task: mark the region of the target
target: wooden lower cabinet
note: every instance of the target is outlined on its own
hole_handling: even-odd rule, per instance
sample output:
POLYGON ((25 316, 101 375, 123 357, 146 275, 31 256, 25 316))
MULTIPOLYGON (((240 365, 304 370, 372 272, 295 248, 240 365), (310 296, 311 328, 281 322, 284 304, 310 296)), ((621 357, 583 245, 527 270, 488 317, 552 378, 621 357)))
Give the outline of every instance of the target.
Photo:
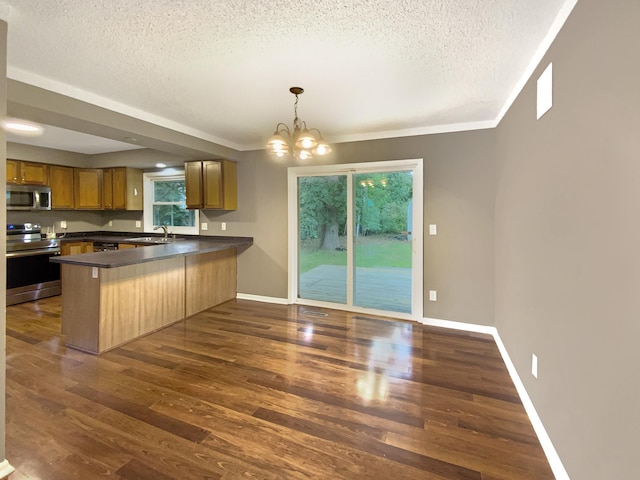
POLYGON ((118 250, 129 249, 134 248, 136 248, 140 245, 135 244, 119 243, 118 244, 118 250))
POLYGON ((61 255, 71 255, 88 253, 92 253, 94 250, 93 242, 81 241, 67 241, 61 243, 61 255))

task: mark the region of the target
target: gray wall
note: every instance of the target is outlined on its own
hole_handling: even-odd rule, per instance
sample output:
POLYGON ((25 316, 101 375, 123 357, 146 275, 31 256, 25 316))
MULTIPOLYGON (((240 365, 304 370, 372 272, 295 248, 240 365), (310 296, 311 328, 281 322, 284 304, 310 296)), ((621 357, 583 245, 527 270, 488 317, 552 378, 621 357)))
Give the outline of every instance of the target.
POLYGON ((638 478, 637 454, 640 443, 640 415, 637 403, 640 381, 640 256, 640 28, 640 1, 634 0, 607 1, 580 0, 543 61, 498 128, 496 186, 496 326, 571 478, 582 480, 625 479, 638 478), (535 81, 550 61, 554 66, 554 107, 537 122, 535 118, 535 81), (529 373, 532 352, 539 357, 539 379, 529 373))
MULTIPOLYGON (((424 288, 438 290, 438 302, 425 301, 424 314, 429 317, 493 326, 494 308, 493 268, 494 162, 494 131, 478 131, 338 144, 332 163, 349 163, 419 158, 424 158, 424 224, 434 223, 438 225, 438 236, 425 236, 424 261, 424 288)), ((293 165, 274 162, 262 151, 248 152, 239 164, 239 207, 237 212, 222 214, 204 212, 211 222, 227 221, 229 235, 249 235, 254 237, 254 245, 239 258, 239 292, 283 298, 287 298, 287 166, 293 165)))
POLYGON ((53 149, 10 142, 6 144, 7 152, 7 158, 26 161, 30 161, 58 165, 82 167, 90 167, 89 160, 91 156, 82 154, 54 149, 53 149))

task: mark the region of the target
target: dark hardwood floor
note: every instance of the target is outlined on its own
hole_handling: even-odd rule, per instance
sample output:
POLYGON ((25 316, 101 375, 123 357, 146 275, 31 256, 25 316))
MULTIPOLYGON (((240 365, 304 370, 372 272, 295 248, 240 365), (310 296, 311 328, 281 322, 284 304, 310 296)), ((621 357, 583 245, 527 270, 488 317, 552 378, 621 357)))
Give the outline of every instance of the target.
POLYGON ((299 307, 274 305, 238 300, 227 303, 97 357, 66 348, 60 330, 60 297, 7 307, 7 360, 6 457, 17 470, 12 479, 75 480, 110 478, 126 480, 257 479, 387 479, 481 480, 554 479, 492 337, 429 327, 414 323, 373 318, 342 312, 299 307))

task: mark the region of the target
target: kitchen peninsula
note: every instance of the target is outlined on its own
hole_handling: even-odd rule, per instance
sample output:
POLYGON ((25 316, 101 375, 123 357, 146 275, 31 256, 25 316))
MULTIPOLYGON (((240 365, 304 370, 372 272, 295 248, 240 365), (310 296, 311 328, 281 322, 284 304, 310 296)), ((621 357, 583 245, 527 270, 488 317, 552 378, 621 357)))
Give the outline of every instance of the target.
POLYGON ((237 282, 237 251, 252 245, 252 237, 206 237, 167 239, 147 237, 126 240, 127 244, 135 243, 145 247, 55 257, 50 260, 61 264, 62 290, 62 332, 66 337, 67 346, 95 354, 99 354, 228 300, 235 298, 237 282))

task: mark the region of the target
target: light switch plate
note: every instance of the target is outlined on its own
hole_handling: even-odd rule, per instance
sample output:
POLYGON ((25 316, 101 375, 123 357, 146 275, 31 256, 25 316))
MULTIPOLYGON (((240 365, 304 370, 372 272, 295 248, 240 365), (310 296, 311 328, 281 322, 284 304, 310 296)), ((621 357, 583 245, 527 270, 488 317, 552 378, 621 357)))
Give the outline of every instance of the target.
POLYGON ((66 229, 67 227, 67 222, 63 220, 61 221, 60 222, 60 226, 62 229, 66 229))
POLYGON ((537 380, 538 376, 538 360, 537 355, 533 354, 532 355, 532 374, 537 380))
POLYGON ((136 221, 136 228, 141 228, 141 221, 136 221))
POLYGON ((113 226, 113 222, 111 219, 108 223, 108 226, 111 227, 113 226))
POLYGON ((96 267, 92 267, 92 278, 98 278, 98 268, 96 267))
POLYGON ((429 235, 437 235, 437 225, 435 224, 430 224, 429 227, 429 235))
POLYGON ((434 302, 437 301, 437 291, 433 290, 429 290, 429 300, 434 302))
POLYGON ((226 229, 226 222, 221 222, 221 230, 225 231, 226 229))
POLYGON ((201 230, 203 231, 207 231, 208 229, 208 224, 206 222, 202 222, 201 225, 201 230))

